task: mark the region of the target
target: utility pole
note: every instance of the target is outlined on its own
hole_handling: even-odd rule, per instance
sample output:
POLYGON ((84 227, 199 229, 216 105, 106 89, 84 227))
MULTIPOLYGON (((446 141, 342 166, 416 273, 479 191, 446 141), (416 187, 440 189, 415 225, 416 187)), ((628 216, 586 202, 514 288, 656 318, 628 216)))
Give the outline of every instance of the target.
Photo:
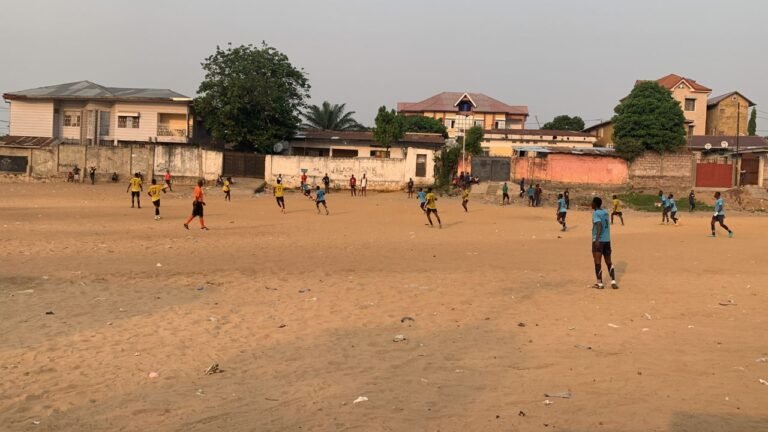
POLYGON ((737 101, 737 118, 736 141, 736 146, 737 168, 737 181, 736 185, 737 187, 741 186, 741 157, 739 153, 740 148, 739 146, 740 124, 740 101, 737 101))

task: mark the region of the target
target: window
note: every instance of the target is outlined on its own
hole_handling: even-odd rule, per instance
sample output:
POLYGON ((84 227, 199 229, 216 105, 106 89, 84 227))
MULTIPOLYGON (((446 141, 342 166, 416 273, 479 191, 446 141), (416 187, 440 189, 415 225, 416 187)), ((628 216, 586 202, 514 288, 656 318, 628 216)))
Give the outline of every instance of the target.
POLYGON ((506 127, 505 121, 496 121, 494 125, 494 128, 497 129, 505 129, 506 127))
POLYGON ((692 137, 694 133, 694 125, 690 124, 688 126, 688 134, 687 132, 688 137, 692 137))
POLYGON ((459 101, 458 108, 459 112, 469 112, 472 110, 472 106, 471 102, 465 100, 460 102, 459 101))
POLYGON ((416 174, 415 172, 416 177, 426 177, 426 171, 427 155, 423 154, 418 154, 416 160, 416 174))
POLYGON ((719 114, 722 116, 724 116, 726 113, 726 109, 724 108, 720 108, 719 110, 719 114))
POLYGON ((686 98, 685 101, 685 106, 684 104, 685 111, 695 111, 696 107, 696 100, 694 99, 686 98))
POLYGON ((484 124, 483 121, 484 120, 475 120, 474 122, 474 126, 476 127, 480 127, 482 128, 484 124))
POLYGON ((451 129, 453 129, 455 126, 455 120, 449 119, 445 119, 444 125, 445 123, 446 128, 451 129))
POLYGON ((74 111, 64 111, 64 127, 80 127, 81 119, 80 112, 74 111))
POLYGON ((140 116, 118 116, 118 128, 140 128, 140 116))
POLYGON ((385 150, 371 150, 370 152, 370 156, 374 158, 390 158, 390 152, 385 150))

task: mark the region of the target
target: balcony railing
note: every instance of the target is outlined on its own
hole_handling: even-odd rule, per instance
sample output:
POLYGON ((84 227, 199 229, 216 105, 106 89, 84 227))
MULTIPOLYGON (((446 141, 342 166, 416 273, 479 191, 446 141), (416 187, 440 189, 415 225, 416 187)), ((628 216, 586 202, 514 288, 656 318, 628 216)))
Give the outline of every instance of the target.
POLYGON ((159 124, 158 127, 157 137, 186 137, 187 133, 186 129, 174 129, 167 125, 159 124))

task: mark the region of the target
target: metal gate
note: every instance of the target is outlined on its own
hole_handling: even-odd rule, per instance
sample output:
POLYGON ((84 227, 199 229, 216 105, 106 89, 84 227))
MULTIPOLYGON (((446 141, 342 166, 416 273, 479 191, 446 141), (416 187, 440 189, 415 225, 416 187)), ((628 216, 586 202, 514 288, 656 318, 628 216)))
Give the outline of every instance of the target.
POLYGON ((471 172, 472 176, 477 177, 482 181, 510 181, 510 159, 506 157, 472 157, 472 170, 471 172))
POLYGON ((246 177, 263 178, 265 170, 265 156, 253 153, 235 152, 225 151, 223 155, 223 164, 222 175, 225 177, 229 176, 236 177, 246 177))
POLYGON ((707 187, 730 188, 733 184, 733 168, 732 164, 704 163, 697 163, 696 168, 696 187, 707 187))
POLYGON ((741 185, 759 185, 759 155, 752 153, 746 153, 742 155, 741 164, 741 185))

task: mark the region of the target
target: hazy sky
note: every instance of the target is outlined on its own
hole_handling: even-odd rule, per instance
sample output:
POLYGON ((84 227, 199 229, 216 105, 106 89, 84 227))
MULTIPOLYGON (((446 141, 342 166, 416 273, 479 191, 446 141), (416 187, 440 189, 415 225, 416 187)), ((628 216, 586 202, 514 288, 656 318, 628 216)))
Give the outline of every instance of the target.
MULTIPOLYGON (((714 89, 712 96, 738 89, 758 104, 768 104, 768 56, 763 48, 768 40, 768 1, 760 0, 485 0, 345 0, 273 0, 269 1, 135 0, 127 2, 104 0, 3 0, 0 31, 0 93, 86 79, 108 86, 170 88, 193 97, 202 77, 200 63, 217 45, 259 43, 263 40, 287 54, 293 63, 309 72, 312 102, 347 103, 347 108, 356 111, 358 120, 371 126, 378 105, 394 106, 398 101, 418 101, 441 91, 479 91, 513 105, 529 105, 531 116, 528 127, 536 127, 535 115, 543 123, 560 113, 580 115, 591 124, 610 117, 617 100, 627 94, 636 79, 654 79, 670 73, 682 74, 714 89)), ((757 129, 768 135, 768 105, 761 111, 757 129)), ((0 104, 0 120, 8 120, 7 105, 0 104)), ((7 131, 7 123, 0 122, 0 133, 7 131)))

